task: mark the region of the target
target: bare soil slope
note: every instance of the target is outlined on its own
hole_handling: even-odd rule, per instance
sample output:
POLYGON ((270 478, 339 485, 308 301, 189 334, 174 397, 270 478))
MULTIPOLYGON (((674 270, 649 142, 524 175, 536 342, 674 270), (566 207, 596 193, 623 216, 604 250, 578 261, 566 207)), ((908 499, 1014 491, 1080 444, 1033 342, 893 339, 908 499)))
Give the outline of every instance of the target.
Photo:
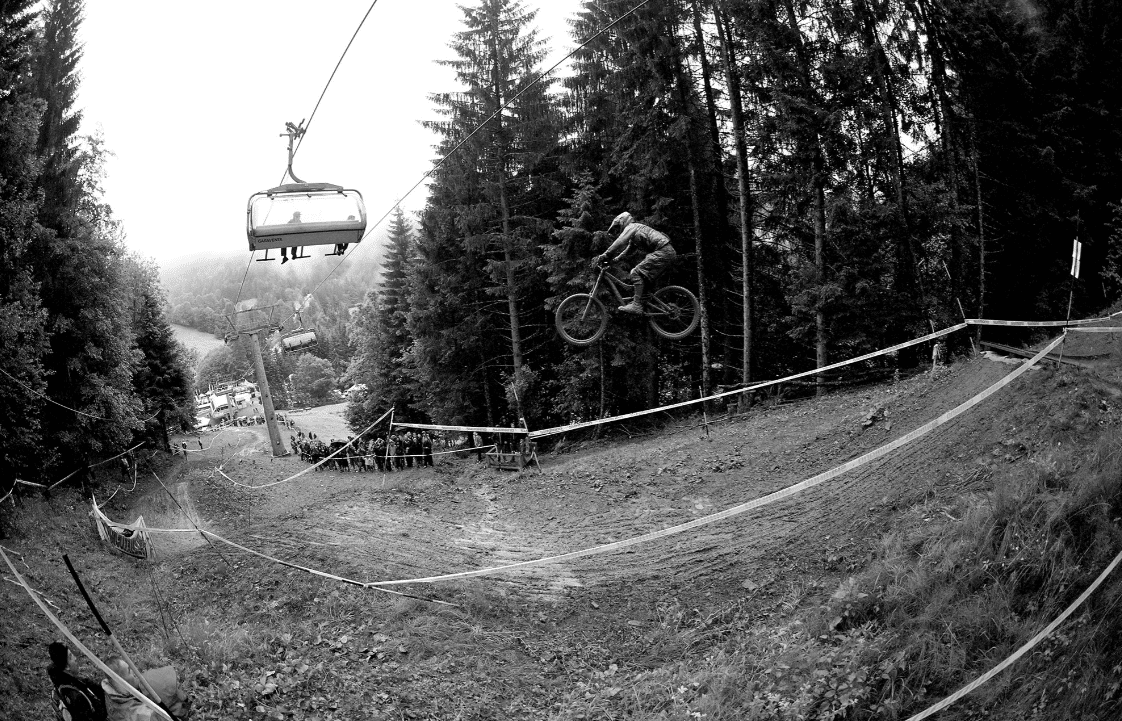
MULTIPOLYGON (((770 506, 622 552, 452 583, 412 584, 395 590, 459 605, 453 609, 309 575, 191 535, 156 536, 157 564, 133 563, 99 547, 79 520, 65 537, 76 546, 109 602, 134 613, 126 631, 148 636, 150 655, 175 654, 195 688, 201 718, 541 718, 561 714, 585 683, 621 668, 654 668, 705 650, 707 625, 730 608, 750 605, 765 619, 827 596, 846 575, 866 566, 876 542, 905 509, 932 508, 965 492, 989 488, 1034 448, 1034 371, 974 410, 886 458, 770 506), (171 629, 152 608, 150 584, 162 584, 180 629, 171 629), (688 645, 665 629, 698 618, 696 639, 688 645), (270 668, 280 686, 251 682, 270 668)), ((236 429, 218 437, 209 449, 176 462, 164 483, 179 502, 152 482, 106 506, 110 517, 128 522, 141 512, 151 526, 191 527, 186 519, 264 554, 357 581, 391 580, 465 571, 578 550, 679 524, 784 488, 882 445, 967 400, 1008 373, 1012 366, 980 358, 896 383, 756 410, 707 428, 684 418, 644 437, 592 443, 572 439, 565 454, 543 457, 542 469, 507 474, 455 455, 440 457, 435 468, 382 474, 313 472, 281 485, 255 490, 232 484, 211 470, 218 464, 239 484, 258 487, 308 468, 296 458, 271 459, 263 427, 236 429)), ((25 657, 38 666, 38 645, 55 636, 13 584, 0 584, 0 599, 28 621, 24 628, 3 625, 2 655, 11 670, 25 657)), ((43 547, 24 520, 4 544, 24 555, 29 570, 58 565, 57 548, 43 547)), ((92 628, 59 575, 29 573, 66 604, 66 614, 87 637, 92 628)), ((21 671, 12 689, 34 709, 35 680, 21 671)), ((299 417, 300 426, 325 438, 337 432, 299 417)))

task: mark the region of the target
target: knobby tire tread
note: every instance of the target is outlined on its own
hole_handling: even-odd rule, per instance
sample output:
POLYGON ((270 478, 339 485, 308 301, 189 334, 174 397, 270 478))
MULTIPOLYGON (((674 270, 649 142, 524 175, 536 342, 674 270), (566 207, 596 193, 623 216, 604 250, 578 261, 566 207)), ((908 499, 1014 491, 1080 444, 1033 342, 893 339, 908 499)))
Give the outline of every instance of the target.
POLYGON ((555 312, 555 326, 562 338, 574 346, 583 347, 591 345, 601 338, 606 331, 608 320, 607 310, 599 299, 586 293, 578 293, 566 297, 558 306, 555 312), (588 302, 590 298, 593 306, 592 312, 599 313, 600 321, 599 326, 593 334, 586 338, 579 338, 571 334, 563 322, 563 312, 570 304, 577 303, 583 305, 588 302))
POLYGON ((680 292, 682 296, 689 300, 692 308, 692 318, 690 324, 685 330, 677 332, 671 332, 659 325, 657 316, 650 316, 648 320, 650 325, 655 332, 662 337, 671 340, 679 340, 691 334, 697 328, 700 318, 700 305, 695 295, 686 288, 672 285, 663 287, 654 292, 654 297, 658 298, 664 294, 676 294, 680 292))

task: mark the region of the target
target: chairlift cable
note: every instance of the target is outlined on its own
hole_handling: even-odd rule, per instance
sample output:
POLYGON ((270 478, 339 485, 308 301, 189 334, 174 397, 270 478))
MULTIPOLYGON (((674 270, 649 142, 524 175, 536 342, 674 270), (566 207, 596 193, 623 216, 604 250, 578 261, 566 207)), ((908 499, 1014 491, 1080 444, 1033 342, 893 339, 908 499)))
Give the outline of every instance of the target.
POLYGON ((330 85, 346 55, 365 22, 376 5, 378 0, 373 0, 368 9, 356 28, 350 40, 346 46, 322 91, 307 122, 303 127, 304 133, 301 134, 292 153, 293 157, 299 149, 306 131, 310 126, 330 85))
POLYGON ((590 43, 613 27, 651 2, 651 0, 644 0, 637 5, 599 30, 576 47, 569 53, 506 101, 491 115, 474 129, 431 168, 377 221, 368 229, 363 239, 384 221, 397 206, 438 169, 455 153, 490 122, 494 119, 523 94, 549 76, 561 65, 590 43))
POLYGON ((111 419, 91 414, 75 409, 53 400, 44 394, 37 391, 6 371, 0 367, 2 373, 31 393, 43 399, 52 404, 73 412, 96 420, 111 421, 111 419))
MULTIPOLYGON (((651 0, 643 0, 639 4, 600 29, 576 47, 569 53, 501 105, 495 112, 481 123, 447 153, 430 169, 374 223, 369 227, 360 240, 364 240, 411 194, 455 153, 490 122, 523 94, 553 73, 556 69, 597 38, 651 2, 651 0)), ((343 257, 315 287, 311 294, 315 293, 349 256, 343 257)))
POLYGON ((240 301, 240 299, 248 273, 248 271, 252 264, 255 256, 255 251, 252 251, 244 273, 234 305, 235 309, 240 301))

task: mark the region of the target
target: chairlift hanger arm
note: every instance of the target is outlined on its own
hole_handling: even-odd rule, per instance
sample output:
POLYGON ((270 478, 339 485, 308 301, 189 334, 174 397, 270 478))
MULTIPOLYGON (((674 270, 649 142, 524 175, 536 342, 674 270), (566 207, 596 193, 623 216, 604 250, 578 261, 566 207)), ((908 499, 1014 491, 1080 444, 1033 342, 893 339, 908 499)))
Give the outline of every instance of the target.
POLYGON ((292 167, 294 156, 294 141, 302 137, 306 131, 304 127, 304 119, 302 119, 299 124, 294 124, 290 122, 286 122, 286 132, 281 134, 280 137, 288 137, 288 159, 286 175, 291 178, 297 183, 305 183, 295 175, 292 167))

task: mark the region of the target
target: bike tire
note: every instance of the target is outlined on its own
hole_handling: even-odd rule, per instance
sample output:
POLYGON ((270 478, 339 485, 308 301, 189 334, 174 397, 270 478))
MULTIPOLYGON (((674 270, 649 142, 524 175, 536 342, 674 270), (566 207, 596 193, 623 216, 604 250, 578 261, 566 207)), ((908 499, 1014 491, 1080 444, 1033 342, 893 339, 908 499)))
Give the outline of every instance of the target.
POLYGON ((672 340, 681 339, 689 335, 697 328, 700 318, 700 305, 695 295, 684 287, 670 285, 663 287, 654 292, 652 300, 648 303, 649 323, 653 330, 662 337, 672 340), (663 310, 659 305, 667 307, 668 312, 663 310))
POLYGON ((578 293, 565 298, 558 306, 555 312, 555 326, 560 336, 570 344, 580 347, 589 346, 601 338, 606 331, 608 315, 603 303, 597 298, 585 293, 578 293))

